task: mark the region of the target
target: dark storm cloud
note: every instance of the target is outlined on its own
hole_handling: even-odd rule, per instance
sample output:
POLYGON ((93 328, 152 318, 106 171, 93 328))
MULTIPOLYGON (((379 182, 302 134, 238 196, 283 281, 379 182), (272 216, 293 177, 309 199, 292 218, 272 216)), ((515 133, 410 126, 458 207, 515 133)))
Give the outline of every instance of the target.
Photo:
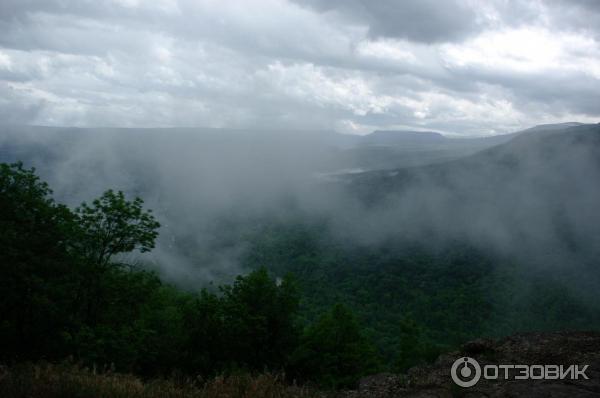
POLYGON ((600 2, 595 0, 551 0, 554 11, 553 15, 555 19, 556 24, 566 29, 588 32, 594 34, 596 38, 600 37, 600 2))
POLYGON ((428 43, 451 41, 462 39, 478 29, 477 15, 473 9, 461 1, 411 0, 399 2, 394 0, 371 1, 367 0, 311 0, 307 1, 298 1, 298 4, 308 5, 320 11, 336 11, 356 22, 369 24, 369 34, 374 37, 390 37, 406 39, 413 41, 428 43))

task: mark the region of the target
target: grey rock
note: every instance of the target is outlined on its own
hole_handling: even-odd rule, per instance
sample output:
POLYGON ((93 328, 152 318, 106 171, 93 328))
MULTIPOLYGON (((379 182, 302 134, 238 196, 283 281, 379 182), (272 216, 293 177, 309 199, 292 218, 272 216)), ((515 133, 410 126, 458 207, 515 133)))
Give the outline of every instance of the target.
POLYGON ((483 397, 493 398, 508 397, 516 398, 525 397, 550 397, 554 398, 571 397, 600 397, 600 332, 555 332, 551 333, 522 333, 496 340, 490 339, 480 339, 469 342, 462 346, 460 350, 442 355, 431 365, 412 368, 404 375, 385 373, 369 376, 361 379, 357 390, 343 392, 341 396, 349 398, 375 398, 412 397, 416 398, 483 397), (466 356, 476 359, 482 368, 487 364, 562 365, 588 365, 586 374, 590 379, 568 380, 514 380, 514 374, 509 374, 509 379, 487 380, 483 378, 473 387, 463 388, 456 385, 451 379, 450 370, 455 360, 466 356))

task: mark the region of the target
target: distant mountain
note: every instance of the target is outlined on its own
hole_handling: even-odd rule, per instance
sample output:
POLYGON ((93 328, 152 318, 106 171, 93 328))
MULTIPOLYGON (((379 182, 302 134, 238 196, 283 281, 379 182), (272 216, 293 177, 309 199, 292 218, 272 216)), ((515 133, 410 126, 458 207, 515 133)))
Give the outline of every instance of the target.
POLYGON ((585 124, 574 122, 554 124, 544 124, 513 133, 479 137, 450 137, 437 132, 425 131, 397 130, 377 130, 365 136, 338 134, 336 139, 332 139, 328 142, 339 151, 332 160, 330 167, 336 169, 335 175, 346 169, 351 170, 361 169, 366 171, 379 170, 387 170, 399 168, 421 166, 445 162, 462 158, 494 146, 506 143, 518 136, 525 133, 540 132, 556 132, 572 127, 582 126, 585 124))
MULTIPOLYGON (((219 161, 250 159, 257 162, 269 162, 274 170, 280 162, 288 163, 286 167, 304 170, 308 173, 329 173, 338 174, 346 170, 374 170, 431 164, 460 158, 505 141, 509 137, 472 138, 454 139, 432 132, 400 131, 377 131, 365 136, 340 134, 329 131, 268 131, 198 128, 72 128, 29 126, 0 126, 0 161, 22 160, 38 167, 43 172, 63 160, 72 158, 83 151, 93 151, 91 159, 97 159, 102 151, 107 159, 114 159, 124 164, 123 174, 131 170, 127 164, 137 163, 136 167, 150 170, 154 162, 148 166, 142 164, 154 156, 159 157, 161 151, 167 150, 188 152, 196 149, 199 163, 220 153, 219 161)), ((140 177, 131 177, 138 181, 140 177)))
POLYGON ((542 124, 534 126, 534 127, 523 130, 522 132, 526 132, 547 131, 558 131, 563 130, 567 128, 581 126, 585 123, 573 122, 563 122, 565 123, 549 124, 542 124))
MULTIPOLYGON (((600 124, 566 123, 562 125, 541 125, 509 135, 484 138, 464 139, 466 141, 488 140, 497 137, 505 137, 506 141, 485 148, 473 154, 454 160, 421 167, 413 167, 372 171, 359 174, 353 174, 350 178, 357 184, 369 181, 382 180, 388 181, 384 185, 390 187, 391 191, 402 188, 403 184, 393 184, 392 181, 401 181, 403 177, 411 175, 425 177, 430 181, 435 175, 441 178, 448 177, 453 173, 460 171, 468 171, 473 174, 482 174, 482 171, 492 172, 506 168, 510 165, 519 170, 535 160, 550 164, 559 160, 558 154, 562 154, 560 160, 577 162, 577 151, 583 147, 587 150, 599 149, 596 141, 600 132, 600 124)), ((454 139, 461 142, 463 139, 454 139)))
POLYGON ((461 159, 425 166, 359 173, 338 177, 348 191, 359 197, 365 203, 384 214, 383 219, 394 219, 400 232, 405 225, 407 230, 418 231, 429 236, 438 235, 470 239, 513 250, 524 248, 539 261, 570 263, 582 258, 581 263, 600 255, 600 124, 568 126, 550 129, 534 129, 518 135, 508 142, 481 151, 461 159))
POLYGON ((367 135, 359 137, 361 138, 354 143, 373 145, 396 146, 410 146, 437 145, 444 143, 451 145, 456 145, 468 143, 485 146, 487 144, 498 144, 506 142, 518 135, 525 133, 543 131, 559 131, 567 128, 585 125, 583 123, 573 122, 567 122, 555 124, 542 124, 523 130, 508 134, 503 134, 481 137, 449 137, 437 132, 425 131, 393 130, 377 130, 367 135))
POLYGON ((383 131, 379 130, 365 136, 355 136, 338 134, 338 139, 330 141, 333 147, 337 149, 335 156, 331 157, 328 167, 337 175, 344 170, 380 170, 419 166, 444 162, 464 157, 493 146, 509 141, 518 133, 485 137, 470 137, 460 138, 448 137, 436 132, 404 131, 383 131))

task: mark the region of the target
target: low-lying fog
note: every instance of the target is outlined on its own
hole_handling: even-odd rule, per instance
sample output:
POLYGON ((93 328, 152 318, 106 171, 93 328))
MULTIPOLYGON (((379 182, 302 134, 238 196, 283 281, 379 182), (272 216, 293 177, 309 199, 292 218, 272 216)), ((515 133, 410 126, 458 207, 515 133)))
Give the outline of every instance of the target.
POLYGON ((27 166, 36 166, 40 175, 51 184, 57 199, 74 206, 111 188, 142 197, 163 224, 157 248, 147 260, 173 281, 201 281, 240 271, 238 260, 245 250, 244 231, 266 220, 280 222, 309 222, 313 219, 325 220, 332 235, 352 245, 375 245, 403 238, 433 244, 458 238, 502 252, 526 256, 534 263, 555 267, 567 262, 587 261, 600 253, 600 126, 571 124, 534 129, 516 135, 469 139, 450 139, 434 133, 377 132, 365 137, 343 135, 325 131, 255 131, 200 129, 79 129, 39 127, 2 127, 0 137, 0 161, 23 160, 27 166))

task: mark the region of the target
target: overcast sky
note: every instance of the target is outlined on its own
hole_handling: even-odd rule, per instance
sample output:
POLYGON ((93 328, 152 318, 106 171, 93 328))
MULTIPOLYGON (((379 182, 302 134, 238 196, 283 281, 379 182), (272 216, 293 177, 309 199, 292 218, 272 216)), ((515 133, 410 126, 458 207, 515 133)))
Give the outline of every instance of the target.
POLYGON ((365 133, 376 129, 407 128, 432 130, 463 135, 482 135, 512 131, 535 124, 563 121, 600 122, 600 1, 422 0, 208 0, 0 0, 0 123, 82 126, 194 126, 247 128, 333 129, 349 133, 365 133))

